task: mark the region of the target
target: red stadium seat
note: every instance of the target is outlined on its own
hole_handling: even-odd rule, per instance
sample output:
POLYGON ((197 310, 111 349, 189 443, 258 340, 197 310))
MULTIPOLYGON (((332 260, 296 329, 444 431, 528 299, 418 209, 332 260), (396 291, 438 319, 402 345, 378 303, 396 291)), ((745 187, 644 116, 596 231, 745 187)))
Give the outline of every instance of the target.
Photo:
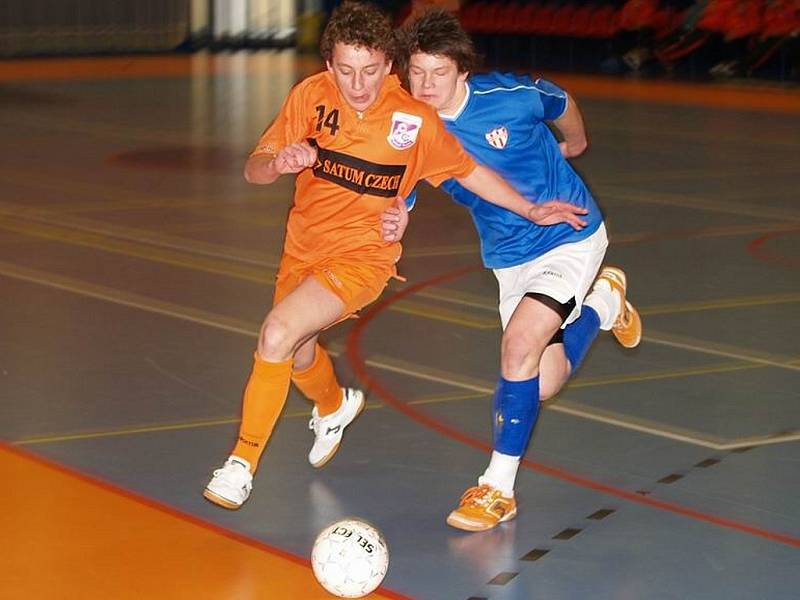
POLYGON ((782 37, 791 35, 800 32, 800 0, 774 0, 768 3, 764 15, 763 25, 761 35, 764 37, 782 37))
POLYGON ((633 31, 648 28, 653 28, 659 12, 659 0, 628 0, 619 11, 619 26, 621 30, 626 30, 633 31))
POLYGON ((516 34, 520 31, 519 20, 519 16, 522 6, 514 2, 500 5, 498 11, 496 24, 497 28, 496 32, 502 34, 507 34, 511 35, 516 34))
POLYGON ((677 10, 673 8, 667 8, 662 11, 663 18, 656 30, 656 39, 662 39, 667 37, 681 27, 685 20, 688 12, 688 10, 677 10))
POLYGON ((573 37, 583 38, 590 37, 589 34, 591 24, 595 11, 595 7, 592 5, 584 5, 577 8, 573 17, 568 34, 573 37))
POLYGON ((734 11, 737 0, 711 0, 704 10, 697 24, 697 28, 712 32, 723 33, 726 27, 727 18, 729 14, 734 11))
POLYGON ((470 3, 462 8, 459 14, 459 17, 461 24, 465 31, 472 33, 473 32, 477 32, 479 26, 481 13, 483 6, 481 3, 470 3))
POLYGON ((761 33, 763 25, 763 14, 764 4, 763 0, 750 0, 742 1, 740 0, 736 5, 735 9, 729 14, 724 27, 724 33, 727 40, 738 39, 761 33))
POLYGON ((540 8, 539 4, 528 3, 523 5, 518 16, 519 20, 519 26, 518 31, 522 34, 531 35, 535 33, 535 22, 537 15, 537 13, 540 8))
POLYGON ((540 8, 535 14, 534 20, 532 24, 532 33, 541 35, 545 35, 549 34, 552 28, 552 22, 556 12, 557 6, 552 4, 547 4, 540 7, 540 8))
POLYGON ((604 39, 612 37, 618 33, 620 29, 620 12, 613 7, 609 6, 602 6, 594 12, 593 17, 587 32, 589 37, 604 39))
POLYGON ((572 22, 576 12, 576 6, 570 2, 556 9, 550 25, 550 35, 557 36, 561 36, 565 37, 570 35, 572 22))

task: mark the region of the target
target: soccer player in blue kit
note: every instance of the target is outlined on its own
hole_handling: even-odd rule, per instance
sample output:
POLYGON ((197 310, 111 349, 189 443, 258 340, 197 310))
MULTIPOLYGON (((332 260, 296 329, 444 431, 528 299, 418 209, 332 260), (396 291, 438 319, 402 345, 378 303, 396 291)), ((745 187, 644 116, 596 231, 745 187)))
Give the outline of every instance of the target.
MULTIPOLYGON (((514 486, 521 457, 525 454, 542 401, 554 397, 579 366, 600 330, 611 330, 623 347, 634 348, 641 339, 641 319, 626 297, 626 276, 619 267, 601 267, 608 243, 603 217, 590 191, 566 159, 582 154, 587 144, 581 113, 571 95, 547 80, 496 72, 470 76, 476 56, 471 42, 454 15, 434 8, 407 25, 401 33, 401 54, 412 95, 434 106, 448 129, 478 162, 490 166, 532 203, 560 199, 587 209, 585 228, 578 230, 565 224, 539 226, 487 202, 451 178, 441 187, 470 211, 480 237, 483 263, 494 271, 499 284, 499 309, 502 325, 501 368, 493 403, 493 450, 488 467, 446 519, 451 526, 470 531, 486 530, 517 515, 514 486), (564 137, 560 143, 545 123, 550 121, 564 137)), ((402 205, 383 214, 384 235, 401 237, 408 220, 407 211, 402 205)))

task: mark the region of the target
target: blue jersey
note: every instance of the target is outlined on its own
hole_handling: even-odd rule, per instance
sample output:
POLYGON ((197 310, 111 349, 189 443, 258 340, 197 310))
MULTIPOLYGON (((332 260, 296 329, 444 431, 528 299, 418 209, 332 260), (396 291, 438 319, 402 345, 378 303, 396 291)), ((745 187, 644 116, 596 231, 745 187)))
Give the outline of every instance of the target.
POLYGON ((580 232, 565 224, 539 226, 511 212, 485 201, 452 178, 441 185, 456 201, 469 209, 480 237, 483 262, 488 268, 503 268, 525 263, 560 245, 581 240, 595 232, 602 222, 602 215, 590 191, 561 153, 556 139, 544 121, 558 119, 567 108, 567 93, 550 82, 525 76, 494 72, 472 76, 467 83, 468 88, 464 103, 455 116, 442 118, 448 130, 455 135, 473 158, 497 172, 524 196, 535 203, 555 199, 571 202, 590 211, 584 218, 589 224, 580 232))

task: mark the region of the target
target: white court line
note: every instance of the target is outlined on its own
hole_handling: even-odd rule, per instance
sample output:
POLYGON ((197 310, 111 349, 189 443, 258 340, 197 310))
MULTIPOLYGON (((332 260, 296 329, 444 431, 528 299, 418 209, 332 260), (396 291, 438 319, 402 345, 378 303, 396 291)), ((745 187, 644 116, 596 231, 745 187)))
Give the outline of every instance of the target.
MULTIPOLYGON (((564 400, 543 405, 544 409, 562 413, 622 428, 717 450, 727 450, 800 440, 800 432, 787 432, 783 434, 755 437, 742 440, 726 440, 722 438, 713 438, 689 431, 681 432, 614 416, 564 400)), ((493 387, 460 381, 455 377, 448 377, 419 371, 407 366, 401 366, 382 360, 369 360, 364 361, 369 366, 416 378, 482 393, 491 396, 494 392, 493 387)))
MULTIPOLYGON (((127 292, 120 292, 114 289, 32 269, 26 268, 0 261, 0 275, 78 294, 145 311, 179 319, 250 337, 257 337, 258 326, 250 326, 238 320, 195 309, 188 310, 178 305, 127 292)), ((576 408, 564 400, 559 403, 546 404, 543 408, 647 434, 719 450, 757 446, 792 441, 800 439, 800 432, 787 432, 783 434, 738 440, 722 440, 716 441, 700 435, 693 435, 612 416, 584 407, 576 408)), ((426 371, 413 365, 405 364, 389 359, 367 359, 366 365, 379 369, 489 395, 494 391, 491 385, 467 381, 457 376, 430 369, 426 371)), ((744 361, 788 368, 792 366, 761 359, 725 353, 721 355, 737 358, 744 361)), ((690 350, 703 351, 688 344, 679 346, 690 350)), ((341 348, 331 348, 331 354, 341 355, 341 348)), ((710 354, 722 354, 713 350, 710 354)))
POLYGON ((681 342, 663 338, 654 337, 650 335, 643 335, 642 339, 648 342, 707 354, 737 359, 746 362, 795 371, 800 371, 800 365, 796 365, 789 361, 779 361, 750 354, 744 354, 718 348, 704 347, 686 342, 681 342))

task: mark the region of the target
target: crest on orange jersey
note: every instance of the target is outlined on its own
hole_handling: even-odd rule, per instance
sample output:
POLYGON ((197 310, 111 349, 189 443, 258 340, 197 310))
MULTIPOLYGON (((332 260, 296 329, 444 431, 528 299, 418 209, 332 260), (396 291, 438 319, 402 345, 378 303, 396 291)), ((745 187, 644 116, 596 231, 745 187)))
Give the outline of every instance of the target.
POLYGON ((422 118, 414 115, 397 111, 393 113, 390 131, 387 139, 392 147, 399 150, 403 150, 409 148, 416 142, 419 131, 422 124, 422 118))

